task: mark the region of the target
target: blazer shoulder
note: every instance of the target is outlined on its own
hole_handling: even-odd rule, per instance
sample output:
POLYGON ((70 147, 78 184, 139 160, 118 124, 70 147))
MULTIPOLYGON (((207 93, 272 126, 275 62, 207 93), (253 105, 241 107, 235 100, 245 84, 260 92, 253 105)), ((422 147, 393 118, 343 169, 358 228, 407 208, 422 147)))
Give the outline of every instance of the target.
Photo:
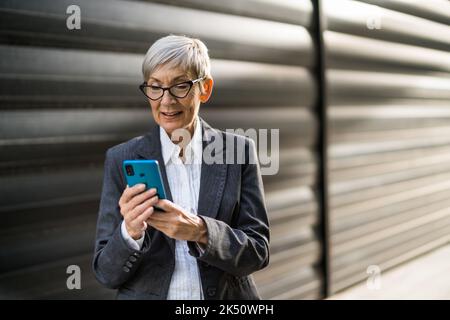
POLYGON ((140 135, 142 136, 135 137, 129 140, 113 146, 107 149, 106 154, 107 157, 110 157, 117 160, 121 160, 127 158, 134 157, 140 145, 143 141, 144 138, 145 140, 145 135, 140 135))

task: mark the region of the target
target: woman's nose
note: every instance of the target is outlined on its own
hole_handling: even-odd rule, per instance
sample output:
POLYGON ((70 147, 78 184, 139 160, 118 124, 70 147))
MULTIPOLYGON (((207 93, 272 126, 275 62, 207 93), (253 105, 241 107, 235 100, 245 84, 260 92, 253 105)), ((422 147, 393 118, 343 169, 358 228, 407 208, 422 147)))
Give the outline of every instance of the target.
POLYGON ((171 95, 169 91, 170 90, 166 90, 163 95, 161 99, 161 104, 172 104, 176 103, 176 98, 171 95))

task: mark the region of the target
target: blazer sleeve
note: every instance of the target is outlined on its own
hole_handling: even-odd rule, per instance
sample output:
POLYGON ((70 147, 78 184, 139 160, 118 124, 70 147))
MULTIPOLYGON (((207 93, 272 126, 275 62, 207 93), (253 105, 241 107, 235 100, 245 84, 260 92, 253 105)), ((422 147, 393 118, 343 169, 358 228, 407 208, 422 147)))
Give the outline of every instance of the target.
POLYGON ((240 207, 234 219, 232 227, 223 221, 215 219, 210 217, 199 215, 205 222, 208 234, 208 241, 204 253, 195 248, 193 241, 189 243, 191 254, 201 260, 236 276, 243 277, 263 268, 269 264, 269 225, 265 203, 262 179, 255 146, 252 140, 248 139, 248 149, 255 160, 253 165, 249 160, 242 167, 240 202, 240 207))
POLYGON ((121 223, 123 219, 120 213, 120 208, 118 203, 124 188, 124 183, 121 176, 121 167, 116 160, 119 152, 109 149, 106 154, 104 169, 104 178, 98 216, 94 256, 92 265, 95 276, 99 282, 109 288, 116 289, 128 280, 132 276, 142 260, 142 254, 149 250, 150 246, 150 239, 146 231, 143 245, 141 250, 136 250, 128 246, 121 233, 121 223))

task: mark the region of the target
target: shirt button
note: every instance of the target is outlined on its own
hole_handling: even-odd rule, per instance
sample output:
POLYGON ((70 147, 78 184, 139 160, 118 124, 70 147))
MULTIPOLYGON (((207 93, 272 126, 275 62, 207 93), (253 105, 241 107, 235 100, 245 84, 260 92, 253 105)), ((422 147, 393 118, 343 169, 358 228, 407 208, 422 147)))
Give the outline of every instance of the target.
POLYGON ((124 266, 123 269, 124 272, 129 273, 130 271, 130 269, 126 266, 124 266))
POLYGON ((134 262, 138 261, 136 260, 138 259, 134 256, 130 256, 129 259, 129 261, 134 262))
POLYGON ((133 264, 129 261, 128 260, 125 264, 126 267, 131 268, 133 267, 133 264))

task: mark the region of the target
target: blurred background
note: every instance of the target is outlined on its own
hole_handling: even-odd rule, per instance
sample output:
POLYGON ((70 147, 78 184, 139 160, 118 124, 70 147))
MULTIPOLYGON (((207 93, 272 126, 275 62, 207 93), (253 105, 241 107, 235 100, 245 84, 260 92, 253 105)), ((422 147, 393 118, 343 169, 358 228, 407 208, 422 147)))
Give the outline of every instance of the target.
MULTIPOLYGON (((254 274, 260 293, 264 299, 319 299, 332 297, 355 285, 365 285, 368 279, 449 245, 450 230, 450 2, 446 0, 240 0, 218 1, 196 0, 146 1, 81 0, 0 1, 0 299, 110 299, 115 293, 100 286, 91 274, 91 263, 106 148, 146 132, 152 123, 147 103, 137 88, 142 81, 141 65, 145 52, 156 39, 171 33, 200 37, 210 50, 215 88, 212 100, 202 107, 200 115, 213 126, 220 128, 280 128, 280 169, 277 175, 263 176, 271 228, 271 261, 269 267, 254 274), (81 290, 69 290, 66 285, 68 265, 78 265, 81 269, 81 290), (76 11, 67 10, 72 4, 79 7, 80 29, 69 28, 68 20, 76 11)), ((450 253, 447 249, 440 260, 450 272, 450 253)), ((418 272, 429 272, 425 264, 418 272)), ((403 281, 412 275, 403 273, 403 281)))

